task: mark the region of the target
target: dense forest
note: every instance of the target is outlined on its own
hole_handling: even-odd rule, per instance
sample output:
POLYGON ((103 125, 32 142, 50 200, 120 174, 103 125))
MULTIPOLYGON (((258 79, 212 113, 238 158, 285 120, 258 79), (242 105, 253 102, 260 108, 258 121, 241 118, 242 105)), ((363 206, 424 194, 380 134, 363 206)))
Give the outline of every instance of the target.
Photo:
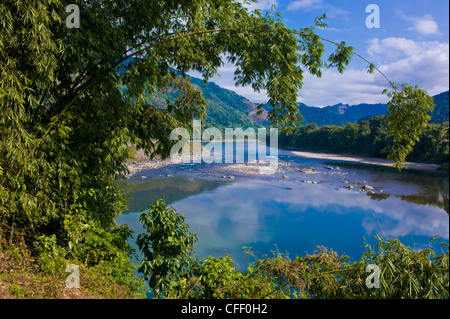
MULTIPOLYGON (((293 130, 293 135, 281 134, 279 140, 279 146, 308 150, 335 153, 342 153, 382 158, 386 158, 386 154, 382 151, 392 144, 392 137, 387 133, 385 116, 379 115, 367 120, 363 120, 353 123, 348 123, 344 126, 328 125, 320 127, 315 123, 310 124, 299 127, 293 130)), ((448 122, 441 124, 428 124, 423 131, 419 141, 416 145, 414 150, 407 158, 408 161, 440 164, 448 163, 449 147, 449 131, 448 122)))

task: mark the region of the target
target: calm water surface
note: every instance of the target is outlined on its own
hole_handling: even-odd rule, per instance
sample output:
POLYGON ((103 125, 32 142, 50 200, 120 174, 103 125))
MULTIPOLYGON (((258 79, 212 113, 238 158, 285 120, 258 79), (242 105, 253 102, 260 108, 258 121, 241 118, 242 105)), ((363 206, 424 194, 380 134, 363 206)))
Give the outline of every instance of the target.
POLYGON ((139 222, 140 213, 161 197, 180 213, 184 214, 192 232, 197 233, 199 239, 195 247, 196 254, 202 258, 210 255, 216 257, 228 254, 236 261, 239 268, 244 270, 251 259, 243 255, 243 246, 252 247, 253 251, 271 255, 271 251, 288 252, 291 257, 313 253, 317 246, 326 246, 355 260, 359 259, 364 250, 363 237, 373 242, 372 236, 379 235, 386 238, 398 238, 413 249, 426 248, 431 237, 438 235, 447 243, 449 238, 449 227, 448 202, 449 186, 448 177, 410 171, 399 173, 394 169, 374 167, 350 163, 308 159, 292 155, 290 151, 279 149, 279 155, 281 172, 271 175, 248 176, 242 173, 226 171, 227 164, 197 164, 175 165, 153 170, 140 172, 127 182, 133 186, 126 189, 134 197, 129 203, 129 212, 123 214, 118 220, 118 224, 129 224, 135 231, 135 238, 143 230, 139 222), (375 187, 374 194, 358 191, 365 184, 375 187), (298 171, 306 167, 314 167, 317 174, 305 174, 298 171), (227 175, 233 175, 235 180, 223 179, 227 175), (354 190, 347 189, 348 185, 354 185, 354 190), (318 183, 304 183, 305 180, 318 183))

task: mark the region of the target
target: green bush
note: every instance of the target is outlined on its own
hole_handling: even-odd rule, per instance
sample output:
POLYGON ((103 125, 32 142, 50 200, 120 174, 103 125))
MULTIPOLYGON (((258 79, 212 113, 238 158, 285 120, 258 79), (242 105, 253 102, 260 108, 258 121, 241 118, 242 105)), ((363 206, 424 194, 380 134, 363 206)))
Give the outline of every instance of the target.
POLYGON ((175 286, 177 282, 188 274, 191 269, 194 258, 192 255, 194 243, 197 241, 197 235, 189 233, 189 226, 184 222, 185 218, 183 215, 177 213, 175 209, 168 209, 165 203, 160 199, 147 211, 141 215, 140 220, 147 232, 139 235, 137 241, 139 248, 144 253, 144 259, 140 264, 138 269, 145 277, 149 281, 149 285, 155 292, 158 297, 163 296, 171 289, 175 286))
POLYGON ((53 275, 53 276, 58 275, 60 276, 64 273, 66 264, 65 257, 66 253, 65 249, 57 245, 56 235, 49 236, 41 235, 37 240, 35 244, 35 249, 37 250, 38 258, 38 264, 41 270, 46 274, 53 275))

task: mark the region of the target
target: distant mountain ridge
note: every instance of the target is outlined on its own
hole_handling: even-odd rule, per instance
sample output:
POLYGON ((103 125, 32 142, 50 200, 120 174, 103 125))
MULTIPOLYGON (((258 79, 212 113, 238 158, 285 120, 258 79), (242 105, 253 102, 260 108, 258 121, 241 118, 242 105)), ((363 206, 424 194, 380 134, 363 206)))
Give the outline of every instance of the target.
MULTIPOLYGON (((207 101, 207 118, 205 123, 207 127, 228 128, 236 128, 240 127, 244 129, 251 127, 259 127, 263 126, 267 127, 271 124, 267 121, 267 113, 270 109, 267 104, 263 106, 264 110, 262 115, 256 115, 257 104, 254 103, 232 91, 221 87, 213 82, 204 83, 203 80, 194 77, 190 77, 191 83, 202 91, 204 96, 207 101)), ((353 123, 363 119, 368 119, 374 116, 387 114, 387 106, 384 104, 368 104, 364 103, 356 105, 338 104, 322 108, 306 105, 299 102, 299 110, 305 120, 301 123, 304 125, 315 123, 319 126, 331 125, 344 126, 349 122, 353 123)), ((449 90, 434 96, 436 107, 431 116, 430 123, 439 124, 449 121, 449 90)), ((161 108, 164 104, 167 96, 161 94, 157 94, 149 100, 150 102, 161 108)))
MULTIPOLYGON (((338 104, 321 108, 310 106, 300 103, 299 106, 299 110, 305 120, 301 123, 305 125, 312 123, 316 123, 318 126, 333 125, 344 126, 349 122, 353 123, 361 120, 370 118, 377 115, 386 115, 388 108, 386 104, 368 104, 364 103, 355 105, 338 104)), ((436 105, 435 109, 431 114, 431 119, 429 123, 434 124, 441 124, 445 122, 449 122, 449 90, 433 97, 436 105)))
MULTIPOLYGON (((208 115, 207 124, 233 124, 238 124, 238 127, 255 127, 248 122, 252 122, 258 126, 269 126, 267 119, 267 112, 271 109, 266 105, 264 105, 264 113, 260 116, 256 115, 257 104, 254 103, 232 91, 221 87, 213 82, 209 82, 205 85, 201 79, 191 78, 191 82, 203 91, 204 95, 208 102, 208 115)), ((322 108, 306 105, 299 102, 299 110, 305 120, 301 123, 304 125, 315 123, 319 126, 332 125, 344 126, 349 122, 353 123, 363 119, 367 119, 377 115, 386 115, 388 108, 386 104, 370 104, 364 103, 356 105, 338 104, 322 108)), ((449 90, 433 97, 436 105, 435 109, 431 115, 430 123, 435 124, 441 124, 449 121, 449 90)), ((227 127, 235 127, 233 126, 224 126, 227 127)))
POLYGON ((342 126, 349 122, 355 122, 363 118, 387 113, 387 106, 384 104, 370 104, 348 105, 339 104, 322 108, 307 106, 302 103, 299 105, 300 115, 301 113, 305 121, 301 123, 307 125, 305 124, 315 123, 319 126, 330 125, 335 125, 342 126))

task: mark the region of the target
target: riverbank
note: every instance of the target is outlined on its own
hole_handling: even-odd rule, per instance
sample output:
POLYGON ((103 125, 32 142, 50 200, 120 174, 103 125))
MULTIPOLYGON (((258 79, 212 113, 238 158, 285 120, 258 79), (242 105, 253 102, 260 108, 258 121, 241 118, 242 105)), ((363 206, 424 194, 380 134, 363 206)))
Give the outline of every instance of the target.
MULTIPOLYGON (((294 155, 306 158, 323 159, 323 160, 338 161, 350 162, 363 164, 387 167, 394 167, 394 162, 382 159, 365 157, 353 155, 334 154, 313 152, 299 151, 291 151, 294 155)), ((409 162, 404 164, 408 168, 406 169, 415 170, 425 171, 432 172, 437 172, 441 165, 409 162)))

